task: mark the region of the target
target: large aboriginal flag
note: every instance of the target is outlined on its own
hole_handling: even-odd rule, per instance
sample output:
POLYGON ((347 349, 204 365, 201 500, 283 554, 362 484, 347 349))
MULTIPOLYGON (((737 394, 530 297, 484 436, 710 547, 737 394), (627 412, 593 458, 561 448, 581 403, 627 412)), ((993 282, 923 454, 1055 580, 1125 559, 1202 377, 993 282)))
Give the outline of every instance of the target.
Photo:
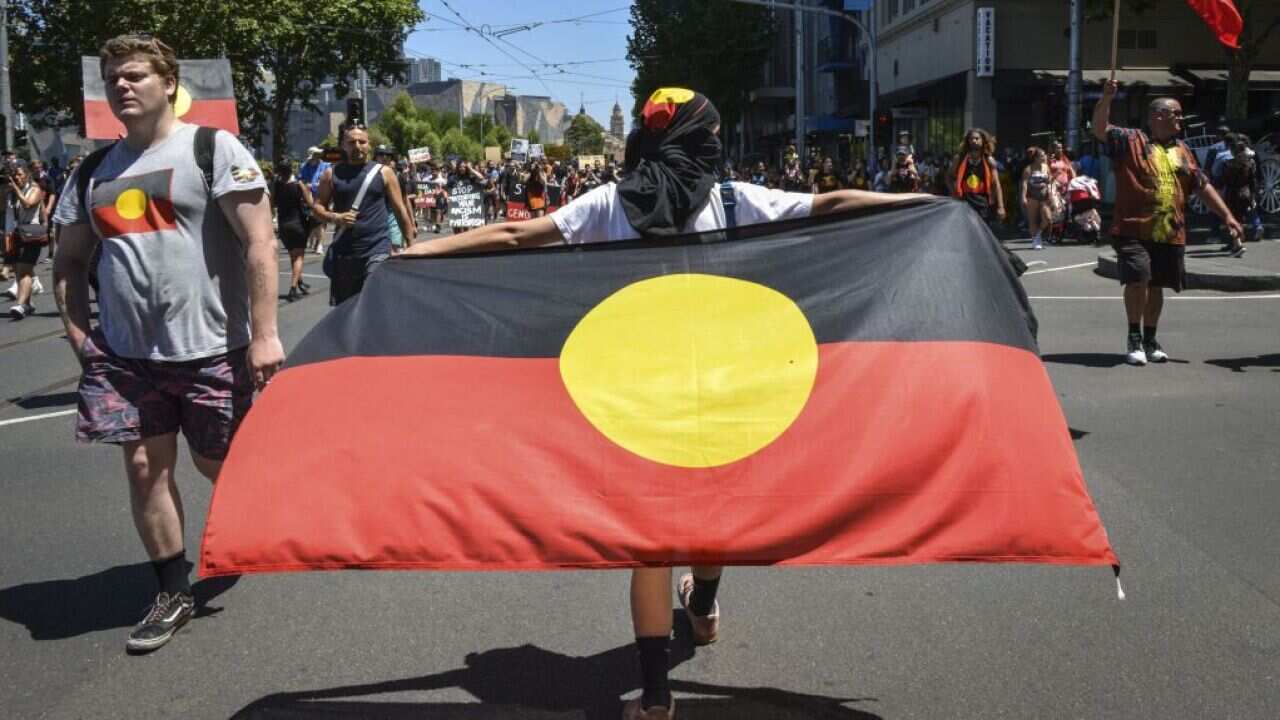
MULTIPOLYGON (((174 109, 178 117, 188 123, 218 128, 236 135, 240 132, 230 65, 227 59, 179 60, 179 87, 174 109)), ((113 115, 108 103, 104 82, 100 70, 100 60, 96 57, 84 56, 82 60, 82 74, 84 91, 86 136, 91 139, 115 139, 124 135, 125 128, 113 115)))
POLYGON ((650 243, 632 242, 436 259, 392 259, 375 272, 363 293, 335 310, 304 339, 246 418, 216 485, 200 558, 204 575, 345 568, 497 570, 687 564, 894 564, 959 561, 1116 565, 1117 561, 1082 479, 1069 431, 1037 352, 1032 311, 1000 248, 976 215, 959 202, 940 200, 892 210, 800 220, 650 243))

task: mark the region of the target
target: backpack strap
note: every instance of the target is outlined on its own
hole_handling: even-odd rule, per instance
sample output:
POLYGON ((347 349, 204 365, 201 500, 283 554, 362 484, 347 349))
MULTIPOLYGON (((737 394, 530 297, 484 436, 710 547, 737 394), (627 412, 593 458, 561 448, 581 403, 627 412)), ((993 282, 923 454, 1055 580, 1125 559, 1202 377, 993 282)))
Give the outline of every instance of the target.
POLYGON ((194 141, 194 158, 203 175, 208 193, 212 193, 214 182, 214 156, 216 148, 216 138, 217 128, 201 126, 196 129, 194 141))
POLYGON ((719 184, 719 188, 723 207, 724 207, 726 226, 727 229, 732 229, 736 227, 736 197, 732 183, 732 181, 727 180, 719 184))
POLYGON ((94 151, 83 160, 77 171, 77 195, 83 208, 88 212, 91 206, 88 191, 93 175, 101 164, 111 149, 115 146, 114 141, 112 144, 94 151))

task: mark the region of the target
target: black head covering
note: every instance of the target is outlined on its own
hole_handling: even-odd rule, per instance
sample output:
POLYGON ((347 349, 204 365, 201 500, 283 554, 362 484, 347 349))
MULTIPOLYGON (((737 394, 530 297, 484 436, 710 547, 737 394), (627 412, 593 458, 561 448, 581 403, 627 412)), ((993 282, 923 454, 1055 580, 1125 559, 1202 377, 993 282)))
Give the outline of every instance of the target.
POLYGON ((648 100, 643 111, 643 126, 633 130, 628 137, 624 164, 626 177, 618 184, 618 192, 629 223, 643 237, 671 236, 679 233, 687 221, 704 207, 716 182, 716 168, 721 158, 721 145, 715 130, 720 123, 719 113, 709 99, 698 93, 680 88, 664 88, 656 91, 648 100))

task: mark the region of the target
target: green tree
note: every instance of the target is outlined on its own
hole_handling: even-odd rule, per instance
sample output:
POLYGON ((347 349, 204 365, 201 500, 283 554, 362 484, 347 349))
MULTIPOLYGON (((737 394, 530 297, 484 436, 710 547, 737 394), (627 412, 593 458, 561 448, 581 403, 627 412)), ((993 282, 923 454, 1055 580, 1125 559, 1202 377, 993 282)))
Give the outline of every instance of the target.
POLYGON ((774 40, 775 24, 770 9, 723 0, 634 0, 631 6, 632 33, 627 40, 627 57, 637 74, 632 86, 635 103, 632 116, 638 119, 645 102, 655 89, 668 86, 682 86, 698 91, 710 98, 720 112, 723 126, 730 127, 741 117, 747 92, 759 84, 764 63, 768 58, 774 40))
MULTIPOLYGON (((1239 38, 1239 50, 1223 47, 1228 67, 1228 83, 1225 113, 1230 120, 1242 120, 1248 117, 1248 82, 1253 68, 1263 48, 1280 26, 1280 16, 1275 13, 1273 0, 1232 0, 1245 23, 1239 38)), ((1125 26, 1125 14, 1140 15, 1154 8, 1170 4, 1179 7, 1186 15, 1187 22, 1201 23, 1199 16, 1182 0, 1125 0, 1121 9, 1121 28, 1125 26)), ((1088 20, 1110 20, 1114 9, 1113 0, 1089 0, 1087 7, 1088 20)), ((1205 33, 1212 32, 1206 26, 1205 33)))
POLYGON ((126 32, 146 32, 163 39, 185 58, 227 56, 232 67, 242 133, 260 139, 270 126, 277 160, 285 153, 289 112, 298 108, 315 111, 319 85, 331 77, 338 95, 348 94, 361 66, 375 83, 403 75, 404 66, 398 50, 411 28, 425 17, 415 0, 330 0, 318 4, 301 0, 111 0, 10 0, 12 57, 23 57, 26 72, 14 75, 14 106, 29 113, 50 111, 56 123, 83 122, 80 56, 95 55, 107 38, 126 32))
POLYGON ((541 139, 539 134, 536 129, 531 129, 527 134, 527 138, 530 144, 541 144, 541 139))
POLYGON ((422 109, 418 108, 408 94, 403 92, 398 95, 379 117, 374 127, 386 135, 390 144, 398 154, 405 155, 410 149, 426 145, 426 136, 434 134, 434 127, 422 109))
POLYGON ((466 136, 464 132, 460 130, 455 126, 447 131, 441 138, 439 157, 454 155, 472 162, 480 162, 483 158, 483 149, 477 141, 466 136))
POLYGON ((512 137, 512 133, 504 126, 500 125, 496 125, 487 129, 483 144, 486 146, 497 146, 505 151, 509 148, 512 137))
POLYGON ((574 155, 595 154, 602 154, 604 146, 604 128, 586 113, 580 113, 573 119, 569 128, 565 134, 566 143, 574 155))

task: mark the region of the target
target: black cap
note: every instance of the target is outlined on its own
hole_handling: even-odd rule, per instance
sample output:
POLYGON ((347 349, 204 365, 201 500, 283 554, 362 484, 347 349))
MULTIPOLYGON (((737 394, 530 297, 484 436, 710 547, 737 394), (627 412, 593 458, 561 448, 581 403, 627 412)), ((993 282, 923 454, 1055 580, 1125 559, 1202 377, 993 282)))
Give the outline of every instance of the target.
POLYGON ((375 156, 382 155, 394 155, 393 151, 388 146, 384 145, 378 145, 375 150, 375 156))

